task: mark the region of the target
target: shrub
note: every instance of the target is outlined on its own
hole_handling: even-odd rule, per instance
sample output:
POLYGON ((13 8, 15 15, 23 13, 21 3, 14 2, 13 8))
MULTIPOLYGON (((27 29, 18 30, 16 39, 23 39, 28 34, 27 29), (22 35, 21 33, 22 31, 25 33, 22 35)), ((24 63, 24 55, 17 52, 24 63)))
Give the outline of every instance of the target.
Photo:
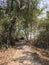
POLYGON ((34 45, 41 48, 46 48, 44 49, 49 48, 49 31, 43 31, 45 32, 40 32, 40 33, 37 38, 34 42, 34 45))

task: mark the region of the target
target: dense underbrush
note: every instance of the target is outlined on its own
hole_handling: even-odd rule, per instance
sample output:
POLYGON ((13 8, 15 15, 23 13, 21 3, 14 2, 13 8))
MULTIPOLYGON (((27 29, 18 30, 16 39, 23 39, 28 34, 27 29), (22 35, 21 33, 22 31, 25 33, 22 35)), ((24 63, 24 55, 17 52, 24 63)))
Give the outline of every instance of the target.
POLYGON ((37 47, 46 49, 49 48, 49 31, 43 31, 45 32, 40 32, 40 34, 36 37, 38 38, 34 40, 34 45, 37 47))

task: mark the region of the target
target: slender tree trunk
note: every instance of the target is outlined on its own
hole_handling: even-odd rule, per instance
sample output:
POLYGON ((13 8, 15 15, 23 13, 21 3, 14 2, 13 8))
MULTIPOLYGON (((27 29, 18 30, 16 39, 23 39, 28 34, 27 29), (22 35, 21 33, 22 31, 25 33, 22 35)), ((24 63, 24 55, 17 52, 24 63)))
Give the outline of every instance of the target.
POLYGON ((10 23, 8 28, 7 31, 7 48, 10 43, 11 37, 11 33, 14 25, 16 21, 16 18, 12 18, 14 19, 10 21, 12 22, 10 23))
POLYGON ((28 34, 25 29, 24 33, 25 31, 26 40, 28 40, 28 34))
POLYGON ((11 2, 11 12, 13 9, 13 0, 11 2))

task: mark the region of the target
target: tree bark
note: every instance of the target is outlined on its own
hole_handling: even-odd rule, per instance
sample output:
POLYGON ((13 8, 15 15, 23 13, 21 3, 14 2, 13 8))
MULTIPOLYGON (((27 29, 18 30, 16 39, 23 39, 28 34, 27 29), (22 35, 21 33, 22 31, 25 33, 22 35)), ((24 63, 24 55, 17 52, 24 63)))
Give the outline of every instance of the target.
POLYGON ((12 22, 10 23, 6 33, 7 33, 7 48, 10 43, 11 37, 11 33, 13 29, 13 27, 16 21, 16 18, 14 18, 10 21, 12 22))

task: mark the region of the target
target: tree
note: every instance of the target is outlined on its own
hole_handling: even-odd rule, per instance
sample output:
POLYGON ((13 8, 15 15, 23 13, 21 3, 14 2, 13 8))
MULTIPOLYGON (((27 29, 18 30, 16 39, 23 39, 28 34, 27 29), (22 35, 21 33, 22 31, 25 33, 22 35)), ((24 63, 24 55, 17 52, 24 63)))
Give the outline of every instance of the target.
MULTIPOLYGON (((1 20, 3 24, 2 25, 4 28, 4 32, 7 39, 7 45, 11 44, 10 43, 10 39, 12 36, 12 32, 15 25, 15 24, 19 23, 18 24, 20 25, 16 26, 18 25, 15 26, 18 27, 18 32, 17 33, 21 31, 22 29, 24 32, 27 40, 28 38, 29 32, 32 32, 34 24, 36 23, 36 20, 34 20, 38 18, 37 17, 41 12, 39 8, 38 7, 39 0, 26 0, 28 1, 24 0, 9 0, 11 1, 7 0, 6 2, 6 6, 2 8, 2 10, 4 14, 3 16, 2 15, 2 14, 0 15, 3 17, 3 21, 1 17, 1 20), (12 20, 11 21, 11 19, 12 19, 12 20), (20 22, 18 22, 18 21, 19 21, 20 22), (21 26, 21 24, 22 24, 22 25, 21 26), (20 27, 19 28, 19 26, 20 26, 20 27)), ((14 30, 17 31, 17 29, 14 30)), ((18 35, 19 35, 19 34, 18 33, 18 35)))
POLYGON ((24 20, 22 23, 23 23, 22 26, 23 24, 23 28, 26 36, 28 39, 28 36, 31 29, 31 33, 33 29, 32 30, 34 23, 37 21, 34 19, 37 19, 37 17, 40 13, 41 12, 39 8, 38 10, 38 6, 39 0, 33 0, 35 1, 31 0, 26 0, 28 1, 22 1, 24 2, 20 4, 22 5, 20 9, 21 9, 21 15, 23 16, 24 20), (28 32, 28 28, 32 28, 29 30, 28 32))

